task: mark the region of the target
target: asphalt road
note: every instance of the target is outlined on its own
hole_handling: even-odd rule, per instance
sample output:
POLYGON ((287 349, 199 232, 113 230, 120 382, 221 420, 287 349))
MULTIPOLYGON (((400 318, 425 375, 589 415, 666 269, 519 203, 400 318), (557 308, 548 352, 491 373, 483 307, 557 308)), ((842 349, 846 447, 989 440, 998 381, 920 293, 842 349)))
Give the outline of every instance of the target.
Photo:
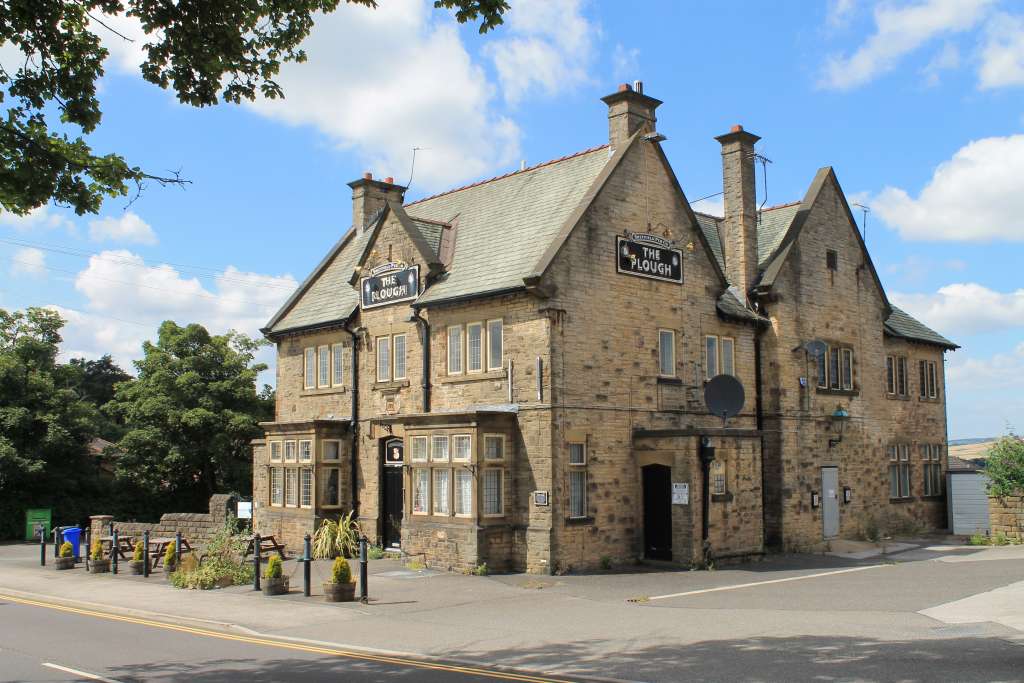
POLYGON ((274 642, 259 636, 220 634, 187 627, 167 627, 119 617, 113 619, 2 600, 0 604, 0 681, 187 681, 199 683, 218 681, 330 681, 334 682, 409 681, 432 683, 457 683, 515 681, 527 683, 560 682, 567 679, 501 671, 489 672, 481 668, 412 660, 283 642, 274 642))

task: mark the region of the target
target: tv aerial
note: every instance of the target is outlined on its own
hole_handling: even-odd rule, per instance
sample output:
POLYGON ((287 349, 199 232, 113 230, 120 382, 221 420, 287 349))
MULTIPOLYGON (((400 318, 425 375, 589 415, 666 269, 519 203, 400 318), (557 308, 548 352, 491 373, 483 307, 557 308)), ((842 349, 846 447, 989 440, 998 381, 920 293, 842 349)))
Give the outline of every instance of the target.
POLYGON ((728 419, 738 414, 744 405, 745 399, 745 393, 742 383, 732 375, 721 374, 714 377, 704 385, 704 399, 709 412, 722 418, 723 427, 728 419))

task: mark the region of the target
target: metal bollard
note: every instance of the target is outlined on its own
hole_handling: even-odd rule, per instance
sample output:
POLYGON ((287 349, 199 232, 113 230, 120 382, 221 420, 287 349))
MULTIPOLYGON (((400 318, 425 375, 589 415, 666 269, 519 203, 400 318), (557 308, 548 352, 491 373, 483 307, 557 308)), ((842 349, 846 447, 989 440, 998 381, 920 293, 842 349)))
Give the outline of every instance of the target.
POLYGON ((181 532, 179 531, 175 533, 175 569, 180 568, 181 562, 182 543, 182 539, 181 532))
MULTIPOLYGON (((85 560, 85 567, 88 571, 90 562, 91 542, 91 526, 86 530, 85 537, 85 554, 84 552, 85 560)), ((76 555, 75 559, 77 563, 81 557, 76 555)))
POLYGON ((254 557, 253 561, 254 565, 254 590, 259 591, 261 590, 261 538, 260 534, 256 533, 253 538, 254 548, 254 557))
POLYGON ((367 584, 368 578, 368 573, 367 538, 364 534, 359 540, 360 564, 360 601, 365 604, 368 602, 368 588, 367 584))
POLYGON ((150 571, 149 549, 150 545, 149 540, 150 534, 149 530, 145 530, 143 534, 144 553, 143 564, 143 574, 144 578, 148 578, 150 571))
POLYGON ((52 529, 52 533, 54 540, 54 558, 59 557, 60 537, 61 531, 60 533, 59 527, 55 527, 52 529))
POLYGON ((111 552, 111 567, 113 576, 118 574, 118 555, 119 547, 118 532, 115 528, 112 533, 111 552))
POLYGON ((303 593, 305 597, 310 597, 311 571, 311 563, 312 559, 311 554, 311 536, 307 533, 304 537, 304 558, 303 556, 304 567, 303 578, 304 582, 303 593))
POLYGON ((40 565, 45 567, 46 561, 46 542, 45 527, 41 527, 39 532, 40 546, 40 565))

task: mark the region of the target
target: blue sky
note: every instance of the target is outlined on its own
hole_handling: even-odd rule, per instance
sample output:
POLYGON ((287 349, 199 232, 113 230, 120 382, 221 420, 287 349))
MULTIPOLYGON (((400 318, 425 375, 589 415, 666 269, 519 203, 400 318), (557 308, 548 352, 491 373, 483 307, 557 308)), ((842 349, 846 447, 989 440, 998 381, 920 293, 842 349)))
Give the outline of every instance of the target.
MULTIPOLYGON (((800 200, 818 167, 832 165, 849 197, 870 207, 866 240, 891 299, 964 347, 948 358, 950 438, 993 435, 1024 422, 1024 285, 1020 274, 1024 245, 1024 6, 1005 0, 922 0, 884 3, 849 0, 730 3, 513 0, 506 24, 483 37, 423 0, 380 0, 379 10, 348 6, 320 21, 307 42, 309 61, 282 71, 286 100, 197 110, 177 103, 171 94, 142 81, 135 69, 144 35, 128 18, 110 19, 136 43, 104 36, 111 53, 101 93, 105 121, 90 140, 98 151, 117 151, 152 173, 178 170, 192 182, 186 189, 149 187, 132 203, 123 198, 107 202, 99 216, 81 217, 51 206, 23 219, 0 213, 0 306, 56 305, 68 317, 64 351, 71 356, 110 353, 127 366, 162 319, 202 322, 217 332, 233 327, 253 335, 350 223, 350 182, 367 170, 407 182, 413 147, 420 147, 410 199, 606 142, 606 109, 599 99, 624 81, 643 79, 647 93, 665 101, 658 113, 666 151, 690 200, 721 191, 719 147, 713 138, 737 122, 763 137, 758 149, 774 162, 768 167, 767 204, 800 200)), ((697 207, 715 212, 715 198, 697 207)))

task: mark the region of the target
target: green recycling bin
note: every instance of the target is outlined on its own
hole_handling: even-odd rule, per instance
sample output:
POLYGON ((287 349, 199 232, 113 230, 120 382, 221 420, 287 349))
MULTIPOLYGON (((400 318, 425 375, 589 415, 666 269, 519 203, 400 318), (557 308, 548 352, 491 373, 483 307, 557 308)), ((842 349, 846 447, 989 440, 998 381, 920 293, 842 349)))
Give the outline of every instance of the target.
POLYGON ((41 509, 26 509, 26 540, 39 540, 37 525, 43 525, 45 533, 48 539, 51 529, 52 510, 48 508, 41 509))

